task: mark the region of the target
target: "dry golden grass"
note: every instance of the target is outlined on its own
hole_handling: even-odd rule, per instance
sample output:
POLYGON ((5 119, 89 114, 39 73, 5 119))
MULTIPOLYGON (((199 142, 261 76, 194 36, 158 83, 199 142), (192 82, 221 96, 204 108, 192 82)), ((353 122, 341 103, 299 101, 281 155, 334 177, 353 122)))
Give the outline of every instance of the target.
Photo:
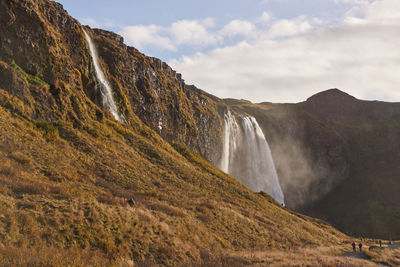
POLYGON ((201 266, 376 266, 378 265, 369 260, 365 260, 352 258, 342 257, 336 254, 342 249, 342 247, 322 247, 298 248, 287 250, 246 251, 234 252, 227 253, 222 257, 216 258, 211 255, 204 254, 202 260, 201 266))
MULTIPOLYGON (((376 249, 366 251, 366 254, 370 257, 376 262, 383 263, 390 266, 400 266, 400 248, 398 245, 396 249, 391 249, 384 245, 384 249, 383 250, 378 248, 376 249)), ((400 243, 396 243, 398 244, 400 245, 400 243)))
MULTIPOLYGON (((0 241, 4 249, 0 253, 3 262, 18 257, 8 253, 8 248, 15 252, 19 248, 39 254, 43 263, 49 264, 45 251, 58 250, 52 254, 62 255, 78 253, 68 249, 82 248, 82 263, 90 253, 94 253, 99 258, 112 262, 124 259, 140 262, 173 265, 201 261, 201 251, 211 253, 216 256, 224 254, 226 250, 242 250, 251 249, 262 250, 274 248, 284 249, 307 245, 338 244, 346 241, 347 237, 321 221, 302 216, 285 209, 268 196, 253 193, 197 155, 189 151, 182 145, 176 144, 172 147, 143 125, 140 134, 111 121, 103 123, 90 122, 90 132, 63 122, 49 124, 33 122, 14 115, 0 107, 0 214, 0 241), (127 206, 127 199, 135 197, 137 204, 133 207, 127 206)), ((90 266, 96 262, 88 261, 90 266)))
POLYGON ((87 249, 82 250, 80 247, 76 247, 65 249, 59 249, 52 247, 29 248, 23 247, 16 247, 12 246, 4 247, 0 247, 0 266, 22 266, 39 267, 46 266, 50 267, 67 266, 75 267, 96 266, 129 266, 126 261, 116 261, 108 259, 104 254, 99 251, 91 251, 87 249))
MULTIPOLYGON (((359 259, 339 256, 343 251, 347 251, 347 247, 339 246, 334 246, 330 247, 320 247, 296 248, 285 250, 243 251, 224 251, 220 254, 214 254, 206 250, 200 250, 200 259, 198 263, 188 261, 182 262, 179 266, 211 266, 216 267, 221 266, 278 266, 339 266, 343 267, 352 266, 380 266, 376 263, 381 263, 391 266, 399 266, 399 250, 383 250, 376 253, 366 253, 372 259, 359 259)), ((52 247, 29 248, 25 247, 5 247, 0 244, 0 265, 3 266, 114 266, 122 267, 129 266, 158 266, 150 259, 145 259, 134 261, 123 257, 116 259, 111 259, 99 250, 93 251, 88 248, 84 249, 76 246, 66 249, 59 249, 52 247)), ((159 253, 170 254, 174 254, 173 250, 167 246, 161 249, 159 253)))

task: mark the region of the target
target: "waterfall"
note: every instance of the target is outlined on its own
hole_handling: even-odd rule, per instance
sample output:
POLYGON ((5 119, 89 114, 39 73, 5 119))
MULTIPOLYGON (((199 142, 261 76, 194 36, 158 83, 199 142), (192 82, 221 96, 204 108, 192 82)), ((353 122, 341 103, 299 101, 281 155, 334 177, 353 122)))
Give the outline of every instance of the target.
POLYGON ((270 148, 268 143, 256 119, 250 116, 240 116, 241 124, 240 127, 234 115, 229 110, 224 116, 224 141, 222 154, 220 164, 220 169, 236 178, 237 180, 250 189, 256 192, 263 191, 275 198, 279 202, 284 204, 284 197, 274 165, 270 148))
POLYGON ((94 66, 97 79, 100 85, 100 89, 102 97, 102 103, 104 108, 109 110, 116 120, 126 123, 124 118, 123 115, 119 116, 118 109, 114 101, 112 93, 112 89, 102 70, 98 60, 97 52, 95 47, 90 36, 89 36, 85 30, 83 30, 84 33, 89 46, 89 50, 94 66))
POLYGON ((240 133, 240 129, 233 114, 229 111, 224 115, 224 141, 222 155, 220 165, 220 169, 225 172, 229 174, 229 165, 233 160, 232 156, 235 155, 235 152, 237 148, 237 142, 235 142, 239 139, 240 133))

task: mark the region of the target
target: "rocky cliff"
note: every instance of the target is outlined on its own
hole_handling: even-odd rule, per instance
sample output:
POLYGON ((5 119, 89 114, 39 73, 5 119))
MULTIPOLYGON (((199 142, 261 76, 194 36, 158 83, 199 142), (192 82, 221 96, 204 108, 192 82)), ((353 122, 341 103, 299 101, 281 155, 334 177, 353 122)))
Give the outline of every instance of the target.
MULTIPOLYGON (((47 1, 2 1, 0 15, 1 23, 8 26, 0 29, 1 44, 0 51, 1 68, 0 75, 3 90, 1 100, 4 105, 11 105, 9 98, 15 98, 14 102, 21 101, 25 105, 24 110, 15 103, 12 108, 17 112, 33 119, 52 121, 63 120, 72 120, 77 125, 84 125, 88 119, 101 120, 104 116, 111 117, 101 107, 101 98, 87 44, 80 24, 66 13, 59 3, 47 1), (29 84, 24 84, 24 76, 29 84)), ((119 110, 127 120, 127 124, 133 127, 137 126, 137 117, 158 133, 169 142, 183 142, 212 162, 218 161, 221 144, 222 121, 219 112, 224 109, 222 101, 192 86, 187 86, 181 76, 159 59, 147 57, 134 48, 125 45, 121 36, 102 30, 93 30, 86 27, 97 48, 102 68, 110 81, 119 110)))
POLYGON ((122 37, 115 34, 101 30, 94 30, 94 39, 98 46, 99 54, 103 61, 114 88, 118 88, 121 93, 116 99, 124 99, 123 109, 126 113, 133 112, 150 127, 156 131, 168 142, 176 141, 184 143, 212 162, 216 162, 220 156, 219 151, 221 150, 222 122, 220 114, 225 107, 222 101, 192 86, 186 85, 181 75, 159 59, 145 56, 134 48, 124 45, 122 37))
POLYGON ((318 217, 323 218, 349 234, 360 236, 373 236, 379 238, 399 238, 400 228, 400 200, 398 192, 400 188, 400 170, 398 166, 400 146, 399 122, 400 116, 400 103, 390 103, 375 101, 362 101, 337 89, 331 89, 312 96, 304 102, 296 104, 275 104, 269 103, 253 104, 246 101, 224 100, 233 109, 250 114, 256 117, 270 143, 277 170, 288 207, 318 217))

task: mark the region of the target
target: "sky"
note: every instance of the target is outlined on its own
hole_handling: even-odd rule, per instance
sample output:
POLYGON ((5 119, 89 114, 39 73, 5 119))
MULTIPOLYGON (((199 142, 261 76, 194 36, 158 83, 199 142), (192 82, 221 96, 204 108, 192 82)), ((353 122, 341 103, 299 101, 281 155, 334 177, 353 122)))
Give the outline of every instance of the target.
POLYGON ((360 99, 400 102, 400 0, 204 0, 200 1, 188 0, 60 0, 66 10, 83 24, 113 31, 123 36, 126 44, 137 48, 145 54, 160 58, 182 74, 187 84, 193 84, 206 91, 219 97, 245 99, 255 102, 302 102, 315 93, 332 88, 338 88, 360 99))

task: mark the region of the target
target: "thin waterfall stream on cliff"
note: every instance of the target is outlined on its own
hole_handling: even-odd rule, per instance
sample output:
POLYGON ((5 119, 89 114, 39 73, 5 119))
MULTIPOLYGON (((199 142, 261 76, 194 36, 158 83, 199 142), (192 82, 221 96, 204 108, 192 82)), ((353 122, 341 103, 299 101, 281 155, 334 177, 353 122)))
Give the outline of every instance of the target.
POLYGON ((102 70, 98 60, 97 52, 92 40, 85 30, 83 30, 85 36, 88 43, 90 54, 92 58, 95 71, 97 79, 100 84, 100 89, 102 97, 103 107, 109 110, 116 120, 121 122, 125 122, 124 117, 119 115, 118 110, 112 95, 112 89, 102 70))

